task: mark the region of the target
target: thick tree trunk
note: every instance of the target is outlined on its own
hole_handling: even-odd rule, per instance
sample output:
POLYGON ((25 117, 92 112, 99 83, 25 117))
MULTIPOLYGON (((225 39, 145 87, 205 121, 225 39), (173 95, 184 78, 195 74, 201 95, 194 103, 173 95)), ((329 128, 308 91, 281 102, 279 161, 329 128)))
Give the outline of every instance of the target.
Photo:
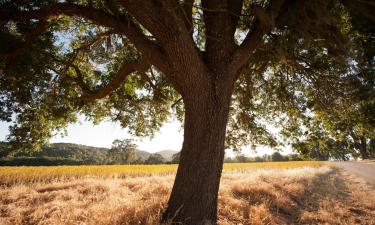
POLYGON ((354 132, 351 132, 350 134, 353 139, 354 143, 354 148, 357 149, 358 149, 362 159, 369 159, 369 156, 367 147, 366 138, 363 136, 361 136, 359 137, 354 134, 354 132))
POLYGON ((230 101, 231 91, 222 90, 218 93, 217 88, 213 87, 191 97, 184 98, 185 113, 184 141, 181 153, 179 165, 175 181, 170 198, 168 203, 168 207, 163 216, 162 221, 172 220, 175 224, 201 225, 206 224, 216 224, 217 216, 217 202, 220 179, 222 171, 224 155, 224 141, 230 101))
POLYGON ((361 137, 360 143, 359 144, 359 148, 362 159, 369 159, 369 155, 368 153, 366 139, 365 137, 361 137))

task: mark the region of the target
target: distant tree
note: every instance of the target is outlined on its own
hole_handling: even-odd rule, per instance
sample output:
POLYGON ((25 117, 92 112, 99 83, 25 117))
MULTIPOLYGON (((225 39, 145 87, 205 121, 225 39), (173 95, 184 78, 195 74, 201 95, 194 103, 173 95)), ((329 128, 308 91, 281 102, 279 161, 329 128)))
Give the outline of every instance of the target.
POLYGON ((272 159, 271 155, 265 154, 262 156, 264 162, 271 162, 272 160, 272 159))
POLYGON ((291 154, 287 155, 289 161, 302 161, 303 160, 299 154, 291 154))
POLYGON ((271 156, 271 161, 276 162, 286 161, 285 157, 280 153, 278 152, 274 152, 271 156))
POLYGON ((224 157, 224 163, 236 163, 237 162, 235 158, 230 157, 226 157, 225 159, 224 157))
POLYGON ((375 158, 375 138, 371 138, 369 144, 369 153, 371 157, 371 158, 375 158))
POLYGON ((162 155, 155 153, 157 154, 151 154, 145 162, 147 164, 161 164, 165 162, 165 160, 162 155))
MULTIPOLYGON (((369 147, 371 140, 375 138, 375 39, 375 26, 369 24, 366 18, 368 16, 355 7, 350 9, 351 17, 351 31, 349 32, 352 43, 355 49, 351 54, 353 54, 352 64, 356 64, 350 72, 339 67, 332 67, 332 74, 341 74, 341 83, 346 85, 340 85, 340 94, 338 95, 316 93, 308 97, 306 103, 305 107, 301 108, 303 112, 300 116, 290 117, 287 123, 289 125, 288 129, 296 131, 302 123, 306 131, 298 132, 295 136, 295 140, 291 142, 296 143, 296 139, 306 138, 306 143, 314 156, 322 159, 331 158, 341 160, 347 160, 352 157, 365 159, 373 157, 370 152, 373 148, 369 147), (311 148, 314 141, 314 148, 311 148)), ((319 61, 320 66, 327 66, 332 65, 327 61, 319 61)), ((346 1, 346 4, 355 5, 355 1, 346 1)))
POLYGON ((134 161, 133 162, 132 164, 145 164, 146 159, 140 157, 136 157, 138 158, 134 161))
POLYGON ((118 164, 128 164, 134 162, 137 158, 136 154, 137 146, 133 144, 131 139, 127 139, 121 140, 117 139, 113 141, 112 146, 110 150, 108 150, 108 158, 110 159, 111 163, 118 164))
POLYGON ((8 156, 11 152, 11 147, 9 143, 5 142, 0 142, 0 158, 2 158, 8 156))
POLYGON ((264 162, 264 158, 259 156, 255 156, 257 157, 254 157, 254 162, 264 162))
POLYGON ((178 164, 180 160, 180 152, 173 154, 172 158, 171 163, 176 164, 178 164))
POLYGON ((11 151, 11 144, 4 142, 0 144, 0 157, 11 157, 19 163, 27 161, 21 160, 16 159, 19 158, 29 158, 30 163, 33 159, 34 164, 40 162, 40 165, 49 165, 47 161, 39 160, 39 158, 47 158, 51 160, 52 158, 58 159, 60 163, 65 161, 70 163, 74 161, 77 164, 104 164, 108 163, 108 154, 107 156, 108 149, 68 143, 55 143, 49 144, 42 146, 40 150, 36 151, 11 151), (4 155, 2 149, 6 150, 4 155))
POLYGON ((251 158, 246 156, 243 154, 238 154, 235 158, 236 162, 243 163, 251 162, 252 160, 251 158))

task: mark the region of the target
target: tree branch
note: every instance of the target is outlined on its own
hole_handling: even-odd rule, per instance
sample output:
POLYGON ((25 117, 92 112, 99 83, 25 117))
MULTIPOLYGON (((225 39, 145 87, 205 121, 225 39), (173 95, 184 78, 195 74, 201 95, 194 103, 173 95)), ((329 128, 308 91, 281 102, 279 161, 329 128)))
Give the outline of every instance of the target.
POLYGON ((237 48, 232 57, 230 65, 230 70, 237 71, 246 64, 252 53, 259 47, 264 43, 262 39, 264 35, 270 31, 274 26, 276 20, 281 14, 283 7, 286 7, 285 0, 272 0, 267 10, 256 6, 253 10, 253 14, 256 16, 256 20, 252 30, 249 31, 241 45, 237 48))
POLYGON ((75 16, 88 19, 95 22, 99 25, 110 28, 117 32, 126 36, 142 54, 145 60, 151 62, 161 70, 161 71, 166 72, 169 70, 163 50, 155 43, 147 39, 143 32, 130 17, 126 16, 127 15, 116 16, 109 14, 101 10, 86 6, 68 3, 55 3, 37 10, 27 11, 17 11, 13 12, 5 11, 0 11, 0 20, 14 20, 23 21, 33 19, 51 19, 56 18, 62 15, 71 16, 75 16))
POLYGON ((181 98, 180 98, 174 102, 171 106, 171 108, 174 108, 177 104, 183 100, 182 96, 181 98))
POLYGON ((103 87, 98 88, 95 90, 91 90, 84 86, 82 87, 81 85, 85 85, 84 81, 83 83, 82 75, 79 79, 82 81, 78 81, 78 85, 80 85, 82 89, 84 93, 81 99, 86 103, 94 101, 98 99, 100 99, 106 96, 117 89, 121 86, 128 76, 130 74, 136 71, 143 73, 148 69, 149 65, 144 61, 139 61, 141 62, 125 63, 124 63, 116 75, 108 84, 103 87))
POLYGON ((77 66, 73 64, 69 66, 74 68, 73 69, 75 70, 77 76, 76 78, 68 76, 68 79, 72 80, 79 85, 79 86, 85 94, 93 94, 93 92, 90 88, 84 81, 83 75, 81 71, 78 66, 77 66))
POLYGON ((42 35, 44 31, 48 29, 48 22, 44 20, 40 20, 36 27, 30 32, 27 35, 26 33, 25 41, 21 46, 10 53, 6 55, 6 57, 5 64, 8 65, 12 64, 15 59, 26 52, 31 46, 34 42, 36 40, 42 35))
POLYGON ((192 12, 193 8, 194 0, 185 0, 181 3, 182 5, 182 19, 185 23, 185 25, 187 29, 190 33, 192 36, 193 32, 193 27, 192 12))
POLYGON ((153 35, 163 49, 171 68, 170 72, 166 73, 161 69, 179 93, 183 93, 185 89, 189 88, 195 83, 202 83, 207 82, 207 77, 205 76, 206 68, 199 52, 189 31, 186 27, 184 21, 179 14, 181 7, 178 1, 174 0, 167 1, 167 0, 160 1, 142 0, 144 1, 134 0, 121 1, 121 3, 128 12, 153 35), (197 65, 193 67, 190 65, 197 65))
POLYGON ((204 14, 204 19, 206 34, 206 41, 205 60, 208 65, 211 69, 215 69, 220 64, 227 63, 229 57, 235 46, 234 37, 235 32, 237 23, 240 16, 243 3, 243 0, 233 0, 229 1, 225 0, 207 0, 202 2, 202 7, 204 14))

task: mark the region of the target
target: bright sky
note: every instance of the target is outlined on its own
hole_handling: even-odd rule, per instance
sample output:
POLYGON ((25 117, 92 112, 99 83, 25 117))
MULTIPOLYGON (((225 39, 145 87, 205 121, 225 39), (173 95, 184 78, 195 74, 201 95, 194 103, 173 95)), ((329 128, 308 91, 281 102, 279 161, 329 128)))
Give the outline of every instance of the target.
MULTIPOLYGON (((138 146, 139 150, 145 150, 150 152, 154 152, 162 150, 178 150, 182 147, 183 136, 176 121, 172 121, 164 125, 160 131, 152 140, 149 138, 145 138, 141 139, 133 137, 128 133, 126 129, 122 129, 118 123, 108 122, 102 122, 98 125, 94 125, 92 122, 81 119, 79 122, 69 125, 67 129, 67 136, 57 135, 50 140, 51 143, 61 142, 81 144, 98 147, 104 147, 109 148, 114 140, 117 139, 133 138, 138 146)), ((0 141, 5 139, 7 134, 9 134, 8 127, 11 124, 0 122, 0 141)))
MULTIPOLYGON (((162 150, 174 150, 179 151, 181 148, 183 140, 183 132, 180 128, 178 121, 171 121, 163 126, 153 139, 147 138, 140 139, 131 136, 126 129, 122 129, 118 123, 108 122, 103 122, 97 125, 83 119, 81 119, 78 123, 70 125, 67 129, 68 133, 67 136, 62 137, 58 135, 54 137, 50 140, 51 143, 60 142, 73 143, 99 147, 104 147, 109 148, 114 140, 117 139, 133 138, 138 146, 139 149, 150 152, 154 152, 162 150)), ((257 148, 257 153, 255 153, 245 146, 243 149, 244 154, 252 156, 257 155, 272 154, 274 150, 264 147, 257 148)), ((9 134, 8 127, 10 124, 4 122, 0 122, 0 141, 5 140, 7 134, 9 134)), ((280 153, 287 154, 291 153, 290 148, 286 148, 280 153)), ((227 156, 232 156, 234 155, 232 151, 227 151, 227 156)))

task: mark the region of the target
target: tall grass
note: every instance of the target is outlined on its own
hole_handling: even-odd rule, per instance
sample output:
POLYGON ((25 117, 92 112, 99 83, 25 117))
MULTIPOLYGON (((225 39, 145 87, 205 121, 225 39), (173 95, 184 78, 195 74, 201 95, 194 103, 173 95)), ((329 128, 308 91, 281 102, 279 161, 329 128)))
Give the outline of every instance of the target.
MULTIPOLYGON (((158 175, 166 175, 175 173, 178 165, 174 164, 175 165, 104 165, 66 166, 42 166, 34 167, 36 166, 28 167, 0 167, 0 184, 4 185, 8 185, 24 183, 35 183, 44 182, 42 183, 82 178, 119 178, 145 176, 158 175)), ((307 167, 305 166, 313 167, 320 166, 323 162, 315 161, 298 161, 294 162, 278 162, 256 163, 236 163, 224 164, 224 171, 242 171, 258 169, 273 168, 288 168, 307 167)))

